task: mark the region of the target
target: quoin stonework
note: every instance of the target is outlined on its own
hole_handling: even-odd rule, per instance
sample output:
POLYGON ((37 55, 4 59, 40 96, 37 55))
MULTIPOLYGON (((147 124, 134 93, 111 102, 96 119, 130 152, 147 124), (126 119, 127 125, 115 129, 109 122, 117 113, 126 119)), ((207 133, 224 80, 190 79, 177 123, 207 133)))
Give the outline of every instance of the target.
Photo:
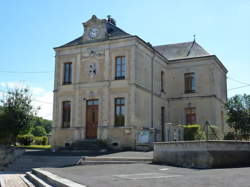
POLYGON ((93 139, 103 140, 112 146, 134 148, 138 145, 152 145, 152 141, 169 141, 167 125, 199 124, 204 125, 206 120, 218 127, 219 136, 223 135, 226 128, 226 124, 224 119, 225 111, 224 107, 227 96, 226 74, 227 70, 218 58, 204 50, 196 41, 166 45, 154 46, 135 35, 131 35, 117 27, 115 21, 110 16, 106 19, 99 19, 93 15, 90 20, 83 24, 84 32, 82 36, 64 45, 55 48, 56 55, 55 62, 54 100, 53 117, 53 133, 52 144, 56 147, 72 143, 78 140, 93 139))

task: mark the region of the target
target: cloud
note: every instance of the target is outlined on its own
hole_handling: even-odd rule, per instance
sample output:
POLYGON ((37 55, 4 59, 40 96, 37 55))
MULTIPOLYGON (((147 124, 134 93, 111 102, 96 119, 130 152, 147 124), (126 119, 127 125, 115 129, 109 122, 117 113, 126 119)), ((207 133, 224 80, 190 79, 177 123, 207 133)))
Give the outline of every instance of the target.
MULTIPOLYGON (((53 92, 39 87, 32 87, 28 86, 28 87, 30 90, 32 97, 32 102, 31 104, 36 108, 40 107, 39 108, 41 109, 37 111, 37 115, 46 119, 52 120, 53 102, 53 92)), ((1 91, 6 91, 9 89, 15 88, 26 87, 27 85, 27 84, 20 82, 0 82, 0 87, 1 91)))

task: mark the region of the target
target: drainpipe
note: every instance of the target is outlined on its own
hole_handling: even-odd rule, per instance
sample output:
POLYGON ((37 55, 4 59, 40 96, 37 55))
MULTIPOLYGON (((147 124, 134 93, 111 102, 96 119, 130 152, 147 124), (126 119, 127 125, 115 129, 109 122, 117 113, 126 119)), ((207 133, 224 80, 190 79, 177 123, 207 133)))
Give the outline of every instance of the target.
MULTIPOLYGON (((153 56, 151 60, 151 128, 154 128, 154 107, 153 109, 154 103, 153 97, 154 91, 154 63, 155 55, 155 51, 152 46, 153 52, 153 56)), ((155 140, 155 135, 154 138, 155 140)))

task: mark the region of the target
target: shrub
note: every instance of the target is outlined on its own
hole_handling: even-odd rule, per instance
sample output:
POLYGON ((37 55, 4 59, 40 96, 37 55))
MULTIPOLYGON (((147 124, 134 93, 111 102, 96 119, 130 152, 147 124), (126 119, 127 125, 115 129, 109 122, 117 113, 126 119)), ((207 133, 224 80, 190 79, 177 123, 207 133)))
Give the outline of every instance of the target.
POLYGON ((47 145, 48 139, 46 136, 41 136, 43 137, 34 137, 34 144, 37 145, 47 145))
POLYGON ((42 139, 42 145, 47 145, 48 143, 48 137, 47 136, 43 136, 42 139))
POLYGON ((184 128, 184 140, 206 140, 206 131, 207 129, 208 140, 210 140, 219 139, 217 135, 218 134, 218 130, 217 126, 214 125, 204 126, 197 124, 193 124, 195 125, 185 125, 184 128))
POLYGON ((195 140, 195 139, 197 136, 199 129, 199 125, 195 125, 197 124, 193 125, 185 125, 184 128, 184 140, 195 140))
POLYGON ((34 137, 32 134, 27 134, 25 135, 18 135, 17 140, 19 143, 19 144, 24 145, 31 145, 32 141, 33 143, 34 137))
POLYGON ((233 132, 229 132, 224 136, 224 140, 235 140, 235 134, 233 132))

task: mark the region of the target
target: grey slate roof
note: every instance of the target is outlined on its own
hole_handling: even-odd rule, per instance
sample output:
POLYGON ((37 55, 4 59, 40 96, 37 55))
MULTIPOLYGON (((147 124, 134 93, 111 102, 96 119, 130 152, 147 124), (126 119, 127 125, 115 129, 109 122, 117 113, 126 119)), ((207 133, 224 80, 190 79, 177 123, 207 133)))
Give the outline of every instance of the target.
POLYGON ((190 58, 197 57, 206 56, 210 55, 207 51, 200 46, 197 42, 193 41, 194 42, 189 42, 173 44, 163 45, 158 46, 154 46, 155 49, 164 56, 168 59, 171 60, 177 59, 190 58))
MULTIPOLYGON (((121 29, 114 25, 108 22, 106 22, 106 26, 108 34, 108 38, 105 40, 109 40, 107 39, 109 38, 113 38, 116 37, 114 38, 129 36, 131 35, 127 33, 121 29)), ((84 41, 82 40, 82 36, 79 37, 72 41, 63 45, 58 47, 58 48, 62 47, 66 47, 78 45, 87 43, 96 42, 96 40, 84 41)))

